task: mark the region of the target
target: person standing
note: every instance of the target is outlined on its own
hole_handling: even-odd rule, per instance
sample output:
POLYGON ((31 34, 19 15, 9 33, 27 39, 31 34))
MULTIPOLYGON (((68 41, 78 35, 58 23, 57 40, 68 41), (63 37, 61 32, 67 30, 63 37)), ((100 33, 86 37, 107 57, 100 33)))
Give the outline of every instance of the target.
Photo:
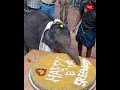
POLYGON ((82 45, 86 46, 87 48, 86 56, 88 59, 91 55, 92 48, 95 44, 96 34, 96 0, 83 0, 85 1, 81 2, 79 9, 80 13, 77 18, 76 21, 76 23, 72 31, 75 32, 76 29, 75 29, 77 25, 80 21, 82 18, 82 21, 80 25, 76 36, 76 40, 78 43, 78 49, 80 57, 82 54, 82 45))
POLYGON ((68 8, 69 10, 71 0, 58 0, 58 1, 60 5, 60 18, 63 22, 64 24, 68 24, 67 18, 68 16, 68 8))

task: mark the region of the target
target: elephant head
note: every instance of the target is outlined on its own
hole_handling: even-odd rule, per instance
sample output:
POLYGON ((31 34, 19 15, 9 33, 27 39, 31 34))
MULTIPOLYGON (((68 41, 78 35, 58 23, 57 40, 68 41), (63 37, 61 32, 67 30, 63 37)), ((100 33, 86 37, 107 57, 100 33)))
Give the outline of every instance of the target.
POLYGON ((53 24, 51 28, 52 29, 47 30, 44 35, 43 39, 43 43, 44 41, 54 52, 65 53, 69 55, 74 61, 77 65, 80 65, 80 58, 79 60, 78 55, 71 47, 71 42, 70 33, 67 27, 62 24, 53 24))

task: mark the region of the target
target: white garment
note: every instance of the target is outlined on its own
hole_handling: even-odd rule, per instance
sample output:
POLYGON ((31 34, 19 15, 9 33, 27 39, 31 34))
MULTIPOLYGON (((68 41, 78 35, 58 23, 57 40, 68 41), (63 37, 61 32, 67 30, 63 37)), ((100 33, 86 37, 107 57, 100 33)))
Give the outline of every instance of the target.
POLYGON ((48 51, 48 52, 52 52, 53 50, 50 49, 48 45, 47 45, 43 42, 42 41, 45 31, 50 29, 52 25, 53 24, 58 23, 56 22, 61 23, 63 22, 59 19, 55 19, 54 21, 50 21, 46 26, 41 37, 39 46, 39 50, 48 51))
POLYGON ((39 46, 39 50, 41 50, 51 52, 52 51, 49 47, 48 45, 47 45, 43 42, 42 41, 44 34, 47 29, 50 29, 53 23, 53 21, 50 21, 45 28, 41 37, 40 43, 39 46))

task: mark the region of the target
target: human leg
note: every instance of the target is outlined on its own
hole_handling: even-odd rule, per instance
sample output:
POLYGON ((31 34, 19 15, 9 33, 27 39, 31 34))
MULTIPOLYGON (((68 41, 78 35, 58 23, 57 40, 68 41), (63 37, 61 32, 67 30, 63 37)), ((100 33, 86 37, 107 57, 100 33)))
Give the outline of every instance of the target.
POLYGON ((79 56, 83 55, 82 54, 82 44, 83 46, 82 40, 82 36, 83 34, 81 26, 79 26, 79 28, 77 32, 76 39, 76 40, 78 43, 78 48, 79 56))
POLYGON ((78 43, 78 48, 79 56, 82 56, 82 43, 78 43))
POLYGON ((92 48, 87 48, 86 57, 89 58, 90 58, 92 50, 92 48))
POLYGON ((63 16, 64 8, 64 4, 60 4, 60 20, 64 21, 63 20, 63 16))
POLYGON ((65 11, 64 20, 65 24, 68 24, 67 18, 68 16, 68 11, 70 4, 70 2, 67 2, 65 5, 65 11))

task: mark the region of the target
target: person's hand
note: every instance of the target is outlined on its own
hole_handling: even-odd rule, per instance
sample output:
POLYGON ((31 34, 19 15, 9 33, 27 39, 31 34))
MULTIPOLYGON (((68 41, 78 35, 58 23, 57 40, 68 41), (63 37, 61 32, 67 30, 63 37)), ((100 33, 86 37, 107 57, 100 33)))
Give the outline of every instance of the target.
POLYGON ((63 24, 63 23, 60 19, 56 19, 55 18, 54 23, 59 23, 63 24))

